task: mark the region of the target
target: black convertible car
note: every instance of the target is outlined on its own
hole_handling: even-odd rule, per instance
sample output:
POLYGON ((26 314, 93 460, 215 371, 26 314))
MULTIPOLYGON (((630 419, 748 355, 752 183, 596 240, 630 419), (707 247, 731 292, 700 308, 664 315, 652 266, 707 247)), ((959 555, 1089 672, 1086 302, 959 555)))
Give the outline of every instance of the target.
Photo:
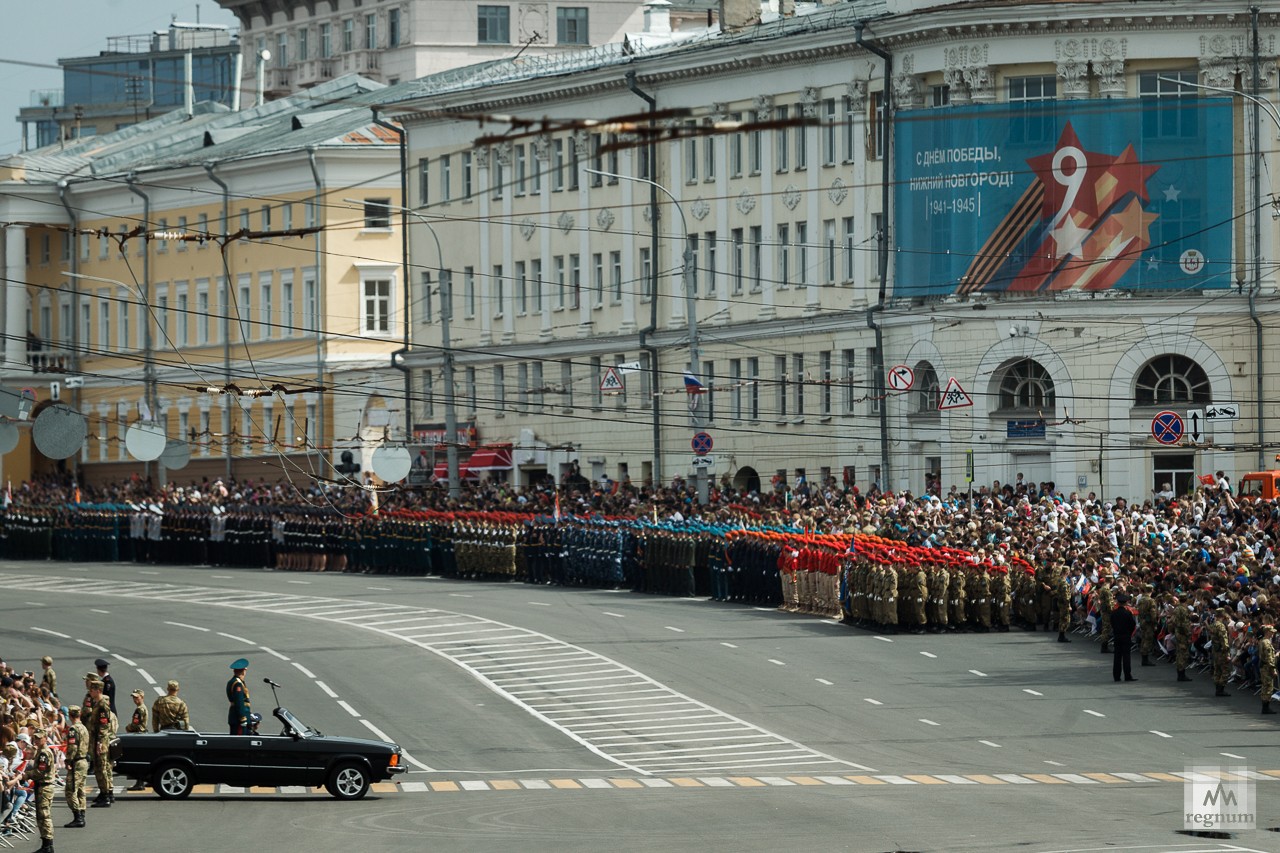
POLYGON ((385 780, 405 771, 400 747, 394 743, 324 735, 306 726, 284 707, 275 708, 274 717, 284 726, 281 735, 245 735, 205 734, 192 731, 167 730, 156 733, 122 733, 112 745, 116 773, 149 783, 160 797, 172 799, 189 796, 195 784, 219 783, 238 786, 323 786, 337 799, 358 799, 366 794, 372 782, 385 780))

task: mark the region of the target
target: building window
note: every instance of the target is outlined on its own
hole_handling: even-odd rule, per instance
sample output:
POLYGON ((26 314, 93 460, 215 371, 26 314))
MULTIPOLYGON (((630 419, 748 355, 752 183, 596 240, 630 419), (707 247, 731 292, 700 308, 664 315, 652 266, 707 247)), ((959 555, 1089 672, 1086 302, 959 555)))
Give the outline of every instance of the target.
POLYGON ((749 238, 749 272, 750 288, 753 293, 760 292, 762 286, 763 264, 763 243, 762 226, 750 226, 748 230, 749 238))
POLYGON ((565 140, 562 138, 557 138, 552 141, 552 149, 551 153, 552 159, 552 177, 551 182, 553 191, 558 192, 563 190, 564 186, 564 146, 565 140))
POLYGON ((365 45, 367 49, 374 50, 378 47, 377 30, 377 17, 376 13, 369 13, 365 15, 365 45))
POLYGON ((749 170, 751 174, 758 175, 762 169, 762 148, 763 144, 762 137, 763 131, 758 129, 750 131, 748 135, 748 150, 749 170))
POLYGON ((265 340, 273 337, 274 314, 273 273, 260 273, 259 282, 259 303, 260 321, 258 337, 265 340))
POLYGON ((1135 385, 1134 406, 1168 406, 1186 403, 1208 403, 1212 401, 1212 388, 1206 373, 1196 362, 1184 356, 1168 353, 1151 360, 1139 373, 1135 385))
POLYGON ((573 398, 573 362, 569 360, 565 360, 560 362, 560 381, 562 396, 562 409, 567 412, 572 411, 574 403, 573 398))
POLYGON ((650 248, 640 247, 639 253, 640 289, 642 300, 647 301, 653 299, 653 268, 650 248))
POLYGON ((101 350, 106 351, 111 348, 110 325, 110 306, 109 302, 104 301, 99 303, 99 330, 98 345, 101 350))
POLYGON ((557 35, 557 44, 567 44, 586 45, 590 44, 588 32, 588 9, 584 7, 558 7, 556 13, 557 35))
POLYGON ((945 107, 950 105, 950 94, 949 85, 936 85, 931 87, 931 106, 935 108, 945 107))
POLYGON ((477 411, 477 370, 473 367, 467 367, 464 376, 466 400, 468 406, 467 411, 473 414, 477 411))
POLYGON ((187 292, 185 283, 180 283, 177 287, 176 304, 177 316, 176 343, 177 347, 185 347, 189 345, 189 333, 190 317, 187 292))
POLYGON ((1007 100, 1011 102, 1049 100, 1057 99, 1057 77, 1052 75, 1038 76, 1014 77, 1007 79, 1007 100))
MULTIPOLYGON (((1143 110, 1143 136, 1149 138, 1179 138, 1194 137, 1199 134, 1199 111, 1190 109, 1163 109, 1159 110, 1143 110)), ((1198 83, 1197 71, 1183 71, 1159 71, 1143 72, 1139 74, 1139 97, 1146 99, 1160 99, 1194 97, 1199 92, 1191 86, 1183 86, 1180 82, 1198 83)))
POLYGON ((466 266, 464 269, 464 306, 465 316, 469 318, 475 316, 476 310, 476 294, 474 268, 473 266, 466 266))
POLYGON ((1000 409, 1005 410, 1020 409, 1052 413, 1055 408, 1055 393, 1054 384, 1047 370, 1033 359, 1022 359, 1011 364, 1004 369, 999 388, 1000 409))
POLYGON ((332 25, 329 23, 322 23, 319 28, 320 40, 320 57, 325 59, 333 57, 332 31, 332 25))
POLYGON ((794 404, 794 414, 796 418, 802 418, 805 413, 805 388, 806 384, 805 367, 805 358, 803 354, 794 354, 792 362, 793 366, 794 404))
POLYGON ((855 410, 856 397, 855 376, 855 349, 844 349, 842 353, 842 361, 843 399, 842 410, 844 414, 853 414, 855 410))
POLYGON ((802 221, 795 224, 796 261, 798 270, 797 283, 804 288, 810 284, 810 275, 808 259, 808 222, 802 221))
MULTIPOLYGON (((808 125, 804 124, 802 119, 801 123, 796 124, 794 128, 795 140, 795 148, 796 170, 802 170, 807 169, 808 159, 808 125)), ((801 115, 801 111, 798 107, 797 112, 798 119, 801 115)))
POLYGON ((509 7, 501 6, 482 5, 478 7, 477 19, 478 23, 477 40, 479 44, 510 44, 509 20, 510 12, 509 7))
POLYGON ((533 292, 533 308, 536 313, 541 313, 543 309, 542 261, 539 257, 531 261, 530 269, 531 285, 533 292))
POLYGON ((289 64, 288 49, 289 42, 287 33, 281 31, 277 38, 277 53, 276 58, 277 67, 282 68, 287 68, 289 64))
POLYGON ((499 318, 503 317, 506 307, 505 301, 506 297, 505 282, 503 265, 499 264, 494 264, 492 270, 492 282, 494 297, 494 317, 499 318))
POLYGON ((760 373, 758 357, 747 358, 747 378, 750 383, 747 388, 747 394, 749 406, 748 416, 751 421, 758 421, 760 417, 760 388, 759 381, 760 373))
POLYGON ((391 300, 391 289, 392 283, 389 277, 362 281, 363 293, 363 331, 367 334, 385 334, 390 332, 391 300))
POLYGON ((684 179, 686 183, 695 183, 698 177, 698 135, 696 122, 689 121, 684 124, 686 136, 683 143, 684 156, 683 161, 684 179))
POLYGON ((787 394, 788 390, 787 371, 787 359, 784 355, 774 357, 775 391, 775 413, 778 421, 782 421, 787 417, 788 409, 788 403, 787 394))
POLYGON ((731 229, 731 265, 732 291, 735 295, 742 294, 744 274, 744 231, 740 228, 731 229))
POLYGON ((505 368, 501 365, 495 365, 493 369, 494 399, 497 410, 495 414, 496 417, 503 417, 505 412, 506 404, 505 368))
POLYGON ((297 31, 298 57, 299 62, 306 61, 310 58, 309 53, 309 31, 306 27, 302 27, 297 31))
POLYGON ((823 221, 823 273, 824 283, 830 285, 836 282, 838 246, 836 235, 836 226, 835 219, 823 221))
POLYGON ((777 227, 777 258, 778 262, 777 281, 778 288, 783 289, 789 286, 790 277, 790 225, 780 223, 777 227))
POLYGON ((876 92, 870 94, 871 109, 870 113, 871 119, 870 138, 873 149, 870 158, 879 160, 884 157, 886 149, 888 126, 885 119, 884 100, 883 93, 876 92))
POLYGON ((364 229, 391 229, 391 215, 390 198, 377 198, 375 199, 366 199, 363 204, 364 229))
POLYGON ((703 248, 703 256, 705 275, 705 294, 710 295, 716 294, 717 282, 717 248, 718 244, 716 231, 709 231, 704 233, 703 248))
POLYGON ((440 187, 441 201, 446 202, 451 201, 451 155, 446 154, 439 157, 440 171, 440 187))
POLYGON ((527 268, 526 261, 515 261, 515 276, 516 290, 515 294, 516 310, 520 316, 527 314, 528 307, 527 294, 528 289, 527 268))
POLYGON ((913 391, 914 399, 913 411, 918 414, 927 414, 936 415, 940 414, 941 391, 937 374, 933 366, 928 362, 922 361, 917 364, 914 369, 915 378, 913 391))
POLYGON ((418 206, 423 207, 427 206, 429 202, 429 189, 430 185, 429 170, 429 158, 420 158, 418 161, 418 206))
POLYGON ((775 126, 773 131, 775 144, 775 160, 774 167, 777 172, 789 170, 789 143, 790 137, 787 125, 789 118, 789 106, 780 106, 775 108, 775 126))
POLYGON ((342 21, 342 51, 348 53, 354 50, 354 28, 355 24, 354 19, 349 18, 342 21))
POLYGON ((592 306, 599 309, 603 304, 604 284, 604 258, 603 253, 593 253, 592 260, 592 306))
POLYGON ((316 334, 319 330, 319 310, 317 282, 315 278, 314 272, 308 271, 303 273, 303 332, 310 334, 316 334))
POLYGON ((610 254, 610 273, 611 301, 616 304, 621 302, 623 291, 623 284, 622 255, 620 251, 612 251, 610 254))
POLYGON ((592 408, 599 411, 602 407, 603 399, 603 393, 601 387, 601 383, 603 375, 601 357, 594 356, 590 359, 592 394, 592 408))
MULTIPOLYGON (((740 130, 730 135, 728 142, 729 168, 731 177, 741 177, 743 168, 743 134, 740 130)), ((741 113, 731 114, 731 120, 737 122, 742 120, 741 113)))
POLYGON ((884 389, 883 364, 878 354, 877 348, 867 348, 866 355, 866 364, 867 386, 869 394, 868 405, 869 415, 879 415, 883 401, 884 389))
POLYGON ((572 300, 571 307, 575 309, 581 306, 581 268, 580 255, 575 253, 569 255, 570 287, 570 292, 572 300))
POLYGON ((196 344, 203 346, 209 342, 209 314, 210 306, 207 279, 201 284, 197 283, 196 320, 196 344))
POLYGON ((821 412, 822 417, 829 417, 832 413, 833 389, 833 367, 832 352, 824 350, 819 353, 819 360, 821 412))
POLYGON ((835 164, 837 155, 837 134, 838 126, 837 121, 836 100, 833 98, 824 100, 824 118, 822 130, 823 148, 823 161, 824 165, 830 166, 835 164))
POLYGON ((471 151, 465 151, 461 153, 462 176, 462 199, 471 199, 473 186, 473 156, 471 151))
POLYGON ((843 239, 843 261, 842 278, 844 282, 850 283, 854 280, 855 260, 854 225, 854 217, 844 217, 842 221, 843 239))
POLYGON ((399 45, 401 40, 401 14, 400 10, 396 8, 388 9, 388 47, 395 47, 399 45))

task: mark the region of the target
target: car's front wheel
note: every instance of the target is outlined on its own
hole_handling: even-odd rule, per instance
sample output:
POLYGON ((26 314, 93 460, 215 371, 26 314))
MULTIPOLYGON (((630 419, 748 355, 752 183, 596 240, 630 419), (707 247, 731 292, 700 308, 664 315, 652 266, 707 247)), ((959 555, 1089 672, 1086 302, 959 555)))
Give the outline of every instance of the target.
POLYGON ((326 784, 326 788, 331 795, 339 799, 352 800, 361 798, 369 791, 371 781, 368 769, 356 762, 343 762, 334 768, 326 784))
POLYGON ((152 775, 152 789, 162 798, 169 799, 185 798, 190 794, 194 786, 194 779, 189 766, 178 761, 170 761, 159 766, 152 775))

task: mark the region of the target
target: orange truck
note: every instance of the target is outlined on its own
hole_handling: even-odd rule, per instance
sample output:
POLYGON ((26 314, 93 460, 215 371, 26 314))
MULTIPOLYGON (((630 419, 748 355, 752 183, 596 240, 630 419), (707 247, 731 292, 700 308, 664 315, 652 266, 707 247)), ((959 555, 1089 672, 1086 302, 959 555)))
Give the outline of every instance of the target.
POLYGON ((1271 500, 1280 496, 1280 470, 1265 471, 1248 473, 1243 476, 1238 484, 1237 497, 1241 499, 1254 500, 1271 500))

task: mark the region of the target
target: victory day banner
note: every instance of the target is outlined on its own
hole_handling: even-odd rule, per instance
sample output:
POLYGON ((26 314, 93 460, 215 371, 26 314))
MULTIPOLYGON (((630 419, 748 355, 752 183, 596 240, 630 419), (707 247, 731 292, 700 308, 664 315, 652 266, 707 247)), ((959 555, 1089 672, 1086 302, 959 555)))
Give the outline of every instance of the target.
POLYGON ((1233 213, 1232 102, 1224 97, 1092 101, 1037 101, 902 112, 895 117, 895 295, 907 297, 989 293, 1047 294, 1064 291, 1217 289, 1230 287, 1233 213))

